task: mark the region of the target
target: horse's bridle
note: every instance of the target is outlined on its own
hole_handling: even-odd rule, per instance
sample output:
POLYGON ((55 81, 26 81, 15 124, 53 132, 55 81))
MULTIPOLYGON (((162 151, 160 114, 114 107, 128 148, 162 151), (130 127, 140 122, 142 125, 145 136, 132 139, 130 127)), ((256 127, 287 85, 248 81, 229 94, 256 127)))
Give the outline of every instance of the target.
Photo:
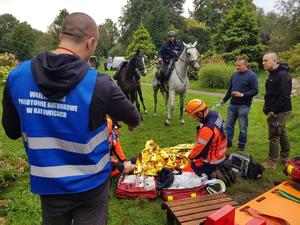
MULTIPOLYGON (((185 52, 187 60, 187 61, 184 60, 179 57, 179 59, 185 63, 186 63, 191 66, 194 67, 194 65, 198 62, 197 59, 190 61, 188 55, 187 50, 192 48, 196 48, 192 46, 193 47, 187 47, 185 48, 185 52)), ((175 70, 178 77, 180 81, 181 81, 185 88, 187 86, 187 82, 184 82, 180 76, 179 75, 177 69, 176 71, 176 67, 175 65, 175 70)))
POLYGON ((197 62, 198 62, 197 59, 191 60, 189 60, 189 58, 187 50, 189 49, 196 48, 192 46, 193 47, 187 47, 185 48, 185 52, 187 60, 188 61, 182 60, 184 59, 179 58, 180 60, 186 63, 190 66, 194 67, 197 62))

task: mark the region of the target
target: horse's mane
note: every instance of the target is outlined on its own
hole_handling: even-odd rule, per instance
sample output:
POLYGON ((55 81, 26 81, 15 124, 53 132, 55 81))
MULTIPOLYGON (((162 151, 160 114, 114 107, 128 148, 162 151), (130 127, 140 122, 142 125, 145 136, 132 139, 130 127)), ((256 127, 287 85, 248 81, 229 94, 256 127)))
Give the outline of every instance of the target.
POLYGON ((128 63, 128 61, 123 61, 119 66, 116 71, 113 77, 116 81, 117 79, 118 81, 120 74, 125 67, 128 63))

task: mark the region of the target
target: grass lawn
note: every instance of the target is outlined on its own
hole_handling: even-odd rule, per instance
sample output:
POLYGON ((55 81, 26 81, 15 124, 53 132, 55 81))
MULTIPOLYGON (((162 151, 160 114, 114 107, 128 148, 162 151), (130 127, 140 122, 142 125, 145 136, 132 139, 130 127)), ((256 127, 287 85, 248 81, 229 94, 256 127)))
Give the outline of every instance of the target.
MULTIPOLYGON (((41 223, 40 208, 40 203, 38 197, 30 193, 28 171, 27 165, 24 173, 19 172, 22 167, 19 157, 27 159, 22 146, 21 140, 15 141, 10 140, 6 137, 2 127, 0 133, 0 200, 8 200, 7 206, 0 205, 0 217, 4 217, 10 225, 32 225, 41 223)), ((121 129, 121 140, 123 148, 128 158, 132 157, 142 150, 146 141, 152 139, 161 146, 171 146, 182 143, 192 143, 194 140, 196 122, 185 115, 186 122, 183 126, 179 124, 178 97, 176 101, 176 110, 172 123, 170 127, 165 127, 163 123, 165 118, 165 114, 161 95, 159 95, 158 115, 154 118, 153 113, 153 106, 152 87, 144 85, 142 86, 146 105, 148 109, 149 113, 143 115, 144 119, 144 124, 132 132, 128 131, 125 125, 121 129)), ((121 200, 116 198, 114 193, 115 185, 113 185, 110 193, 109 212, 109 225, 157 225, 166 224, 166 212, 160 208, 161 200, 159 199, 150 201, 146 199, 126 200, 121 200)), ((266 118, 262 112, 263 103, 259 102, 252 105, 249 117, 249 125, 248 142, 246 148, 246 152, 252 154, 257 161, 261 162, 266 159, 268 150, 267 127, 266 118)), ((266 171, 262 179, 255 181, 248 181, 240 179, 231 187, 227 189, 227 193, 234 199, 241 203, 243 203, 265 191, 273 185, 273 181, 279 181, 287 178, 282 171, 284 166, 279 166, 276 171, 266 171)), ((288 132, 291 144, 291 156, 300 156, 299 132, 300 122, 299 118, 300 114, 300 98, 293 98, 293 111, 287 125, 288 132)), ((210 105, 216 104, 220 99, 215 97, 201 96, 193 94, 188 94, 186 102, 193 98, 201 98, 210 105)), ((226 114, 226 106, 220 109, 220 112, 225 118, 226 114)), ((144 77, 142 82, 151 82, 151 77, 144 77)), ((198 90, 196 82, 192 82, 191 87, 198 90)), ((237 147, 236 134, 232 151, 237 147)), ((3 88, 0 91, 2 96, 3 88)), ((2 113, 2 107, 0 111, 2 113)))

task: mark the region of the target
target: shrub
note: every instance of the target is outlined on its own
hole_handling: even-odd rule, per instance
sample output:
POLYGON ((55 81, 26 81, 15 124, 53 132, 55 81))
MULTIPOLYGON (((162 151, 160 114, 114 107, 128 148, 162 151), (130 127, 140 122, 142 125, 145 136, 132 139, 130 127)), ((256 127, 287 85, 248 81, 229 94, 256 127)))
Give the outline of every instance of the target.
POLYGON ((289 64, 291 75, 294 77, 300 77, 300 43, 296 44, 291 50, 280 53, 279 54, 279 58, 284 59, 282 60, 289 64))
POLYGON ((208 64, 204 65, 200 71, 200 79, 202 87, 211 88, 227 88, 230 82, 231 76, 235 70, 234 66, 222 63, 220 64, 208 64))
POLYGON ((195 69, 191 67, 189 67, 187 73, 189 79, 192 80, 198 80, 198 71, 195 69))
POLYGON ((4 84, 6 83, 7 78, 8 74, 12 69, 18 65, 18 62, 13 54, 7 53, 3 53, 5 54, 0 54, 0 75, 1 83, 4 84))
POLYGON ((259 70, 259 66, 257 62, 249 62, 248 64, 248 68, 255 72, 258 72, 259 70))
POLYGON ((204 55, 206 56, 201 55, 201 65, 204 65, 209 63, 213 64, 224 63, 224 60, 221 55, 217 54, 214 54, 210 55, 204 55))

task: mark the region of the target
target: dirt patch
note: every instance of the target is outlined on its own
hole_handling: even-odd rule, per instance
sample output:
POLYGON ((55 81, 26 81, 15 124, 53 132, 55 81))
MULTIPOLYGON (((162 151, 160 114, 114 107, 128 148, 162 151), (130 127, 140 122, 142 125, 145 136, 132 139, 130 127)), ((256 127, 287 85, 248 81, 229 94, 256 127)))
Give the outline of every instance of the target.
POLYGON ((233 199, 242 205, 251 200, 255 198, 265 192, 274 187, 274 184, 271 182, 262 181, 258 181, 238 179, 238 180, 233 186, 228 189, 228 193, 232 199, 233 199))
POLYGON ((6 225, 7 224, 6 221, 3 217, 0 217, 0 225, 6 225))
POLYGON ((10 202, 10 200, 0 200, 0 207, 8 207, 8 206, 10 202))

